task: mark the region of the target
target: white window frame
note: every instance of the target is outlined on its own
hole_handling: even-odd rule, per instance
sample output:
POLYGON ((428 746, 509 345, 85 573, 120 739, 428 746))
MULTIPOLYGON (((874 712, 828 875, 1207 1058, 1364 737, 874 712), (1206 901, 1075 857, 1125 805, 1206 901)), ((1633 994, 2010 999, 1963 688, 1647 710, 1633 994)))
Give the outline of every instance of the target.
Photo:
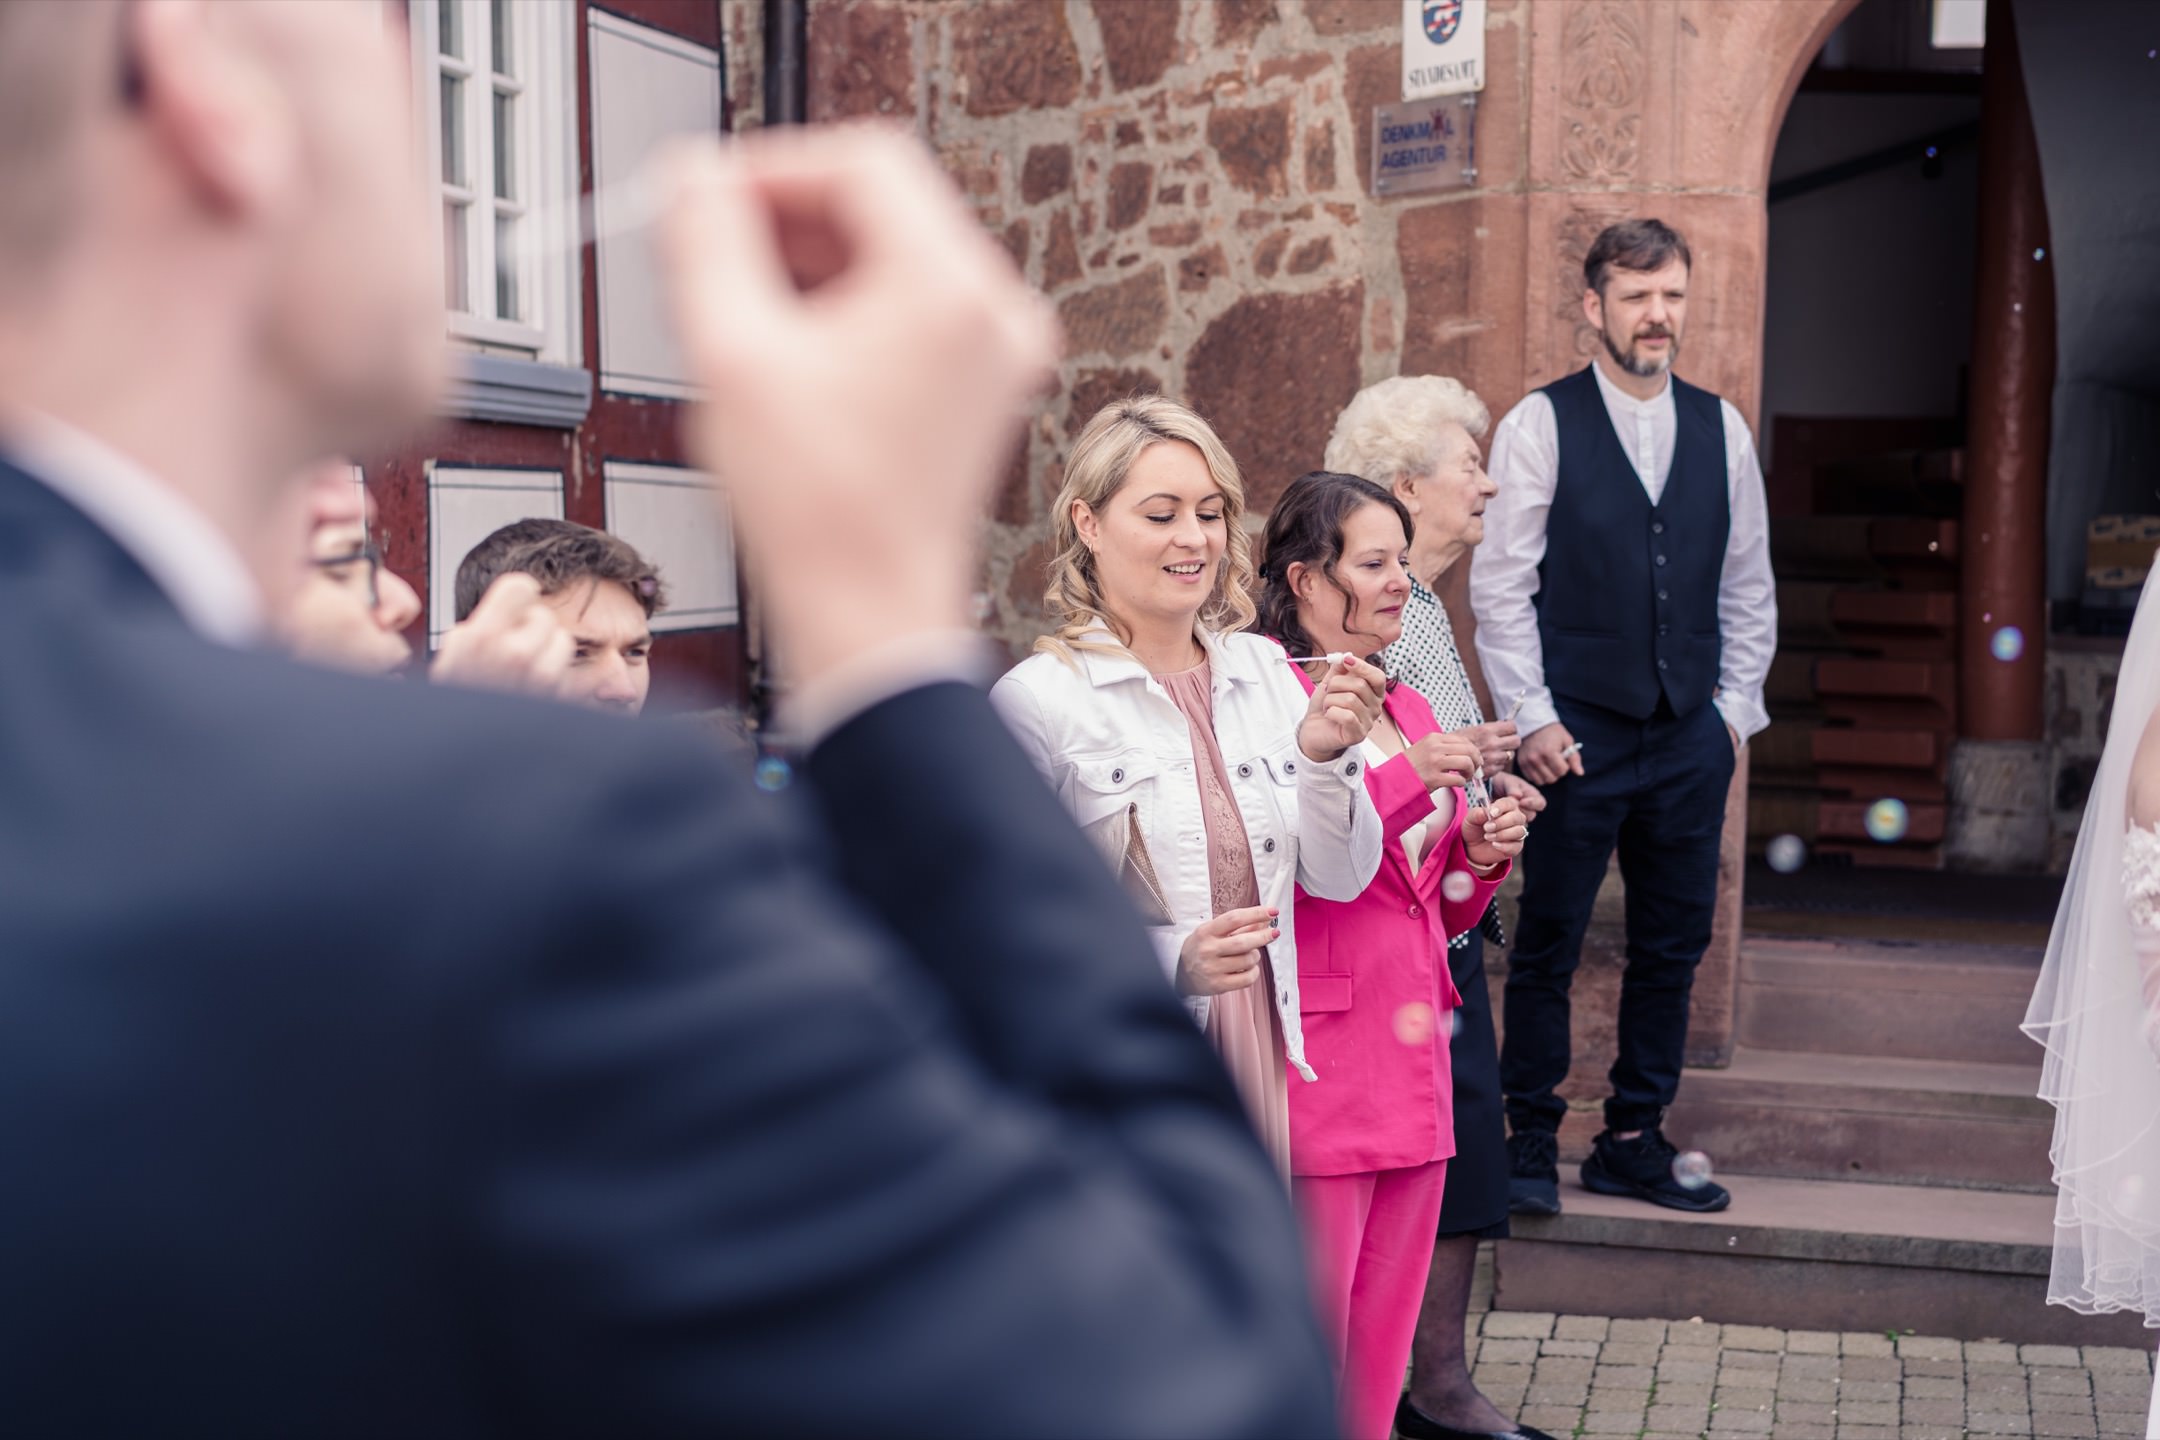
POLYGON ((472 348, 569 366, 583 366, 578 191, 576 11, 574 0, 511 0, 514 79, 494 74, 488 0, 410 0, 409 25, 429 177, 438 202, 449 194, 442 171, 441 77, 447 70, 463 81, 462 126, 464 169, 469 184, 459 191, 469 205, 466 242, 469 311, 448 309, 449 276, 443 276, 449 335, 472 348), (504 208, 522 217, 529 259, 519 274, 521 321, 495 316, 495 217, 504 208), (498 91, 518 95, 521 121, 513 148, 513 201, 499 201, 494 194, 493 98, 498 91), (446 4, 461 10, 467 57, 459 62, 437 53, 441 11, 446 4))

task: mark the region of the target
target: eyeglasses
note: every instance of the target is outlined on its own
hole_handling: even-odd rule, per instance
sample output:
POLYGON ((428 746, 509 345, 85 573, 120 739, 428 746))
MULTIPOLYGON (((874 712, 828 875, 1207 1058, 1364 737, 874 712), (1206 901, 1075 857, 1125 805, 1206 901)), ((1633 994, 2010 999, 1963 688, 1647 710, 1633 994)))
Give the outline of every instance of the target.
POLYGON ((379 577, 383 562, 380 550, 371 540, 350 551, 328 556, 311 558, 308 564, 331 573, 331 578, 341 582, 348 577, 338 572, 341 568, 362 564, 366 565, 366 598, 371 610, 380 607, 379 577))

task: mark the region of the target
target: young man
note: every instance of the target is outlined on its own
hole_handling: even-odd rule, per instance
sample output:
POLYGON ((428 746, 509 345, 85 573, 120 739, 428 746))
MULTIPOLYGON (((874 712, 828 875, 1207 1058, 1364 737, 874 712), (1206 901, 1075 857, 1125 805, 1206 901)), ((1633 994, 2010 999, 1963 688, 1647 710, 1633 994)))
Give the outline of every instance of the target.
POLYGON ((1602 341, 1592 365, 1527 396, 1496 430, 1490 471, 1498 485, 1470 576, 1479 652, 1494 695, 1524 693, 1518 767, 1549 799, 1523 854, 1524 891, 1505 995, 1502 1083, 1510 1125, 1511 1201, 1517 1214, 1558 1213, 1557 1133, 1567 1105, 1557 1094, 1570 1069, 1570 984, 1597 893, 1616 845, 1626 888, 1627 954, 1605 1126, 1581 1172, 1585 1187, 1687 1211, 1722 1210, 1730 1195, 1678 1159, 1660 1128, 1683 1068, 1693 974, 1710 939, 1726 796, 1740 745, 1768 723, 1761 696, 1777 633, 1763 482, 1749 430, 1733 406, 1671 374, 1685 331, 1691 258, 1683 238, 1659 221, 1642 218, 1608 227, 1585 257, 1583 311, 1602 341))
POLYGON ((455 618, 461 623, 473 614, 497 579, 506 574, 526 574, 538 582, 543 599, 572 637, 575 648, 558 690, 562 698, 600 710, 634 716, 643 709, 650 687, 651 616, 666 603, 659 572, 625 541, 606 532, 560 520, 533 518, 513 522, 486 536, 460 562, 455 583, 455 618))
POLYGON ((977 533, 1023 409, 1051 371, 1055 324, 916 141, 882 131, 796 131, 684 147, 655 174, 665 306, 705 402, 682 417, 696 465, 731 478, 731 511, 795 683, 798 782, 766 794, 703 737, 622 728, 562 704, 337 674, 262 648, 304 545, 296 476, 312 458, 387 448, 428 416, 443 364, 439 202, 414 171, 407 36, 369 0, 9 0, 0 25, 0 779, 0 1150, 20 1172, 0 1195, 0 1390, 13 1434, 252 1437, 941 1434, 1316 1435, 1332 1430, 1328 1377, 1284 1190, 1123 896, 980 693, 969 603, 977 533))

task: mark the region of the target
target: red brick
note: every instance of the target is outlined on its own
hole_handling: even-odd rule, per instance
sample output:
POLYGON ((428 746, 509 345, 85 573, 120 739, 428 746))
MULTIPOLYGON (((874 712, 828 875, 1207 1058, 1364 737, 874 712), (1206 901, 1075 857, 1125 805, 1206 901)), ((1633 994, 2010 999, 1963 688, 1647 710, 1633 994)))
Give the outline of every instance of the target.
POLYGON ((868 115, 905 115, 915 109, 911 16, 903 10, 876 3, 822 4, 811 8, 806 39, 806 107, 810 120, 821 121, 868 115))
POLYGON ((1285 267, 1286 273, 1293 275, 1309 274, 1332 262, 1335 258, 1332 238, 1324 236, 1301 245, 1292 253, 1285 267))
POLYGON ((1265 510, 1289 480, 1317 465, 1337 415, 1359 387, 1364 294, 1361 281, 1301 295, 1274 293, 1243 297, 1212 322, 1188 355, 1186 389, 1192 404, 1213 424, 1244 472, 1249 500, 1256 510, 1265 510))
POLYGON ((1065 331, 1068 353, 1076 355, 1099 352, 1114 356, 1134 355, 1155 343, 1168 319, 1168 289, 1163 268, 1159 265, 1110 284, 1101 285, 1066 297, 1059 306, 1059 317, 1065 331))
POLYGON ((1261 197, 1283 196, 1287 191, 1287 168, 1291 147, 1291 103, 1287 100, 1250 108, 1217 107, 1209 112, 1207 135, 1233 185, 1261 197))
POLYGON ((1114 90, 1124 91, 1157 83, 1176 58, 1180 8, 1176 0, 1092 0, 1092 9, 1102 35, 1104 54, 1114 90))
POLYGON ((1151 226, 1147 232, 1150 244, 1171 248, 1181 248, 1195 243, 1201 236, 1201 222, 1196 219, 1188 219, 1166 224, 1151 226))
POLYGON ((1063 107, 1079 98, 1083 79, 1079 53, 1061 5, 1015 0, 1010 3, 977 3, 964 8, 953 21, 952 50, 955 70, 964 89, 966 112, 979 117, 1004 115, 1027 109, 1063 107))
POLYGON ((1263 278, 1272 278, 1277 272, 1290 237, 1288 230, 1279 230, 1262 241, 1254 250, 1254 264, 1256 272, 1263 278))
POLYGON ((1154 167, 1143 162, 1122 162, 1112 167, 1109 175, 1105 219, 1106 227, 1113 232, 1129 228, 1145 217, 1154 189, 1154 167))
POLYGON ((1053 291, 1081 278, 1083 273, 1069 210, 1060 209, 1052 218, 1044 254, 1041 287, 1047 291, 1053 291))
POLYGON ((1021 196, 1024 203, 1033 205, 1070 189, 1073 177, 1073 160, 1071 146, 1063 144, 1030 146, 1024 162, 1021 177, 1021 196))
POLYGON ((1227 270, 1227 262, 1220 246, 1216 245, 1179 260, 1179 292, 1193 292, 1205 290, 1212 281, 1227 270))

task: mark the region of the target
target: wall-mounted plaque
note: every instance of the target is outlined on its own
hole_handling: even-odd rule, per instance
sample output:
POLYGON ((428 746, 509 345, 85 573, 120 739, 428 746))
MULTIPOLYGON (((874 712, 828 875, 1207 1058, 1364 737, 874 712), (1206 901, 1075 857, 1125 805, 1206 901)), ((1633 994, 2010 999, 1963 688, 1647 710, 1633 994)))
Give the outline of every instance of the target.
POLYGON ((1388 196, 1467 187, 1476 181, 1474 154, 1475 95, 1465 94, 1374 107, 1372 174, 1375 195, 1388 196))

